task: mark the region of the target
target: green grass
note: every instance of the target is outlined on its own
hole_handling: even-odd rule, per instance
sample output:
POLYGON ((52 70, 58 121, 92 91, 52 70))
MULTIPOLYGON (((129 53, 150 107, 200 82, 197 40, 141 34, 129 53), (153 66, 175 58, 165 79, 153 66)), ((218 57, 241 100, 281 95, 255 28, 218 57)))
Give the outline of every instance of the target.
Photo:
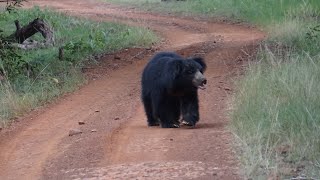
POLYGON ((264 0, 229 0, 225 1, 219 0, 197 0, 175 1, 161 2, 161 0, 139 0, 135 1, 127 0, 102 0, 104 1, 122 4, 125 5, 133 5, 142 9, 147 9, 158 12, 172 12, 180 14, 194 16, 192 15, 197 15, 209 17, 223 17, 227 18, 231 20, 242 20, 252 22, 259 25, 267 25, 273 22, 283 21, 289 13, 294 14, 297 16, 313 16, 319 8, 320 1, 316 0, 264 0))
POLYGON ((203 16, 209 18, 224 18, 234 21, 245 21, 258 26, 268 34, 268 38, 262 43, 256 58, 250 62, 245 75, 236 81, 237 90, 233 98, 233 103, 231 115, 231 128, 241 148, 241 154, 240 159, 243 165, 244 173, 246 177, 254 179, 264 179, 277 176, 281 179, 290 179, 291 177, 304 174, 308 177, 320 179, 320 46, 320 0, 314 0, 194 0, 163 2, 159 0, 140 0, 136 1, 122 0, 106 0, 118 3, 132 5, 158 12, 171 12, 182 15, 193 16, 203 16))
MULTIPOLYGON (((0 13, 0 26, 3 31, 4 36, 10 35, 15 29, 14 20, 18 19, 22 25, 25 25, 37 17, 42 18, 54 29, 55 43, 53 47, 31 50, 17 50, 16 52, 22 58, 15 58, 11 55, 7 57, 0 57, 0 69, 11 73, 7 73, 7 80, 0 81, 0 126, 4 126, 9 122, 8 120, 31 110, 67 92, 73 91, 82 84, 86 82, 85 78, 81 72, 81 68, 88 63, 98 63, 92 56, 104 53, 108 53, 117 51, 121 49, 133 47, 147 47, 158 40, 156 35, 144 28, 130 27, 126 25, 113 23, 101 23, 83 19, 67 16, 47 9, 42 11, 38 8, 34 8, 29 10, 20 10, 16 13, 0 13), (58 60, 58 47, 64 47, 65 53, 64 60, 58 60), (33 67, 33 74, 27 74, 25 68, 19 66, 24 63, 33 67)), ((34 35, 33 39, 38 40, 42 40, 41 35, 34 35)))
POLYGON ((241 141, 244 148, 243 162, 245 166, 247 176, 252 177, 275 173, 283 177, 295 174, 284 170, 289 169, 293 171, 300 166, 307 167, 302 173, 312 177, 320 177, 320 169, 319 165, 320 151, 320 95, 318 91, 320 87, 320 56, 311 57, 307 54, 292 55, 293 51, 286 54, 281 53, 277 54, 264 47, 261 50, 256 64, 251 63, 244 78, 238 84, 238 90, 234 98, 234 110, 232 114, 232 129, 241 141))

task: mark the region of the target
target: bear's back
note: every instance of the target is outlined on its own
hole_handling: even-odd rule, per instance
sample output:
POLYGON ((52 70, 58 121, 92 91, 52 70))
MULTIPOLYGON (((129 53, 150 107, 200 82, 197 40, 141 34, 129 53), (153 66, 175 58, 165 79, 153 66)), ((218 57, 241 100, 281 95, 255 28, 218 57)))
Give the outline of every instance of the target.
POLYGON ((142 80, 145 81, 152 81, 156 80, 160 78, 168 73, 168 63, 172 61, 181 60, 183 60, 183 58, 175 53, 173 52, 161 52, 157 54, 149 61, 143 72, 143 75, 142 80))

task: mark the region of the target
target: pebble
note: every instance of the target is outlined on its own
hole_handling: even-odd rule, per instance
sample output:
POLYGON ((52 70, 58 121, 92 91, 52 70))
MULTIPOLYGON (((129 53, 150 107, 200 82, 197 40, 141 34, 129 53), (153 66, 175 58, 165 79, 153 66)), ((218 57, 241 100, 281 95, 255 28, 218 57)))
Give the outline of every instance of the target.
POLYGON ((83 132, 79 129, 71 129, 69 132, 69 136, 72 136, 77 135, 82 133, 83 132))

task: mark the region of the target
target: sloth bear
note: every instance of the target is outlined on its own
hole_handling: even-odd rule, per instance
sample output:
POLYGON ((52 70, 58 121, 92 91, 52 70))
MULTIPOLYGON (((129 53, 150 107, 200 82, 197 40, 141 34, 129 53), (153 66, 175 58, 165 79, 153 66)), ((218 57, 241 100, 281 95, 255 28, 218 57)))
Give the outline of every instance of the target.
POLYGON ((146 66, 143 71, 141 85, 142 83, 142 98, 147 118, 148 126, 156 126, 161 125, 162 128, 176 128, 180 127, 179 119, 182 112, 183 123, 190 126, 195 126, 199 119, 198 88, 205 89, 205 84, 208 82, 203 74, 206 69, 206 63, 201 57, 188 58, 184 58, 173 52, 160 52, 153 57, 146 66))

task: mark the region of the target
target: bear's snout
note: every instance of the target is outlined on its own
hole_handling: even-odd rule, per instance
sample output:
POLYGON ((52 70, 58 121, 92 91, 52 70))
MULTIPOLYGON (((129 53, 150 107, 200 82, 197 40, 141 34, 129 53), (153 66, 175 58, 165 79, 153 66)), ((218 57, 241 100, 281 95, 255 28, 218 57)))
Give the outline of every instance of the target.
POLYGON ((198 70, 195 74, 193 81, 194 86, 195 86, 200 89, 205 89, 205 85, 207 84, 207 80, 203 74, 199 71, 198 70))
POLYGON ((202 82, 202 84, 206 85, 207 83, 207 79, 204 79, 202 82))

